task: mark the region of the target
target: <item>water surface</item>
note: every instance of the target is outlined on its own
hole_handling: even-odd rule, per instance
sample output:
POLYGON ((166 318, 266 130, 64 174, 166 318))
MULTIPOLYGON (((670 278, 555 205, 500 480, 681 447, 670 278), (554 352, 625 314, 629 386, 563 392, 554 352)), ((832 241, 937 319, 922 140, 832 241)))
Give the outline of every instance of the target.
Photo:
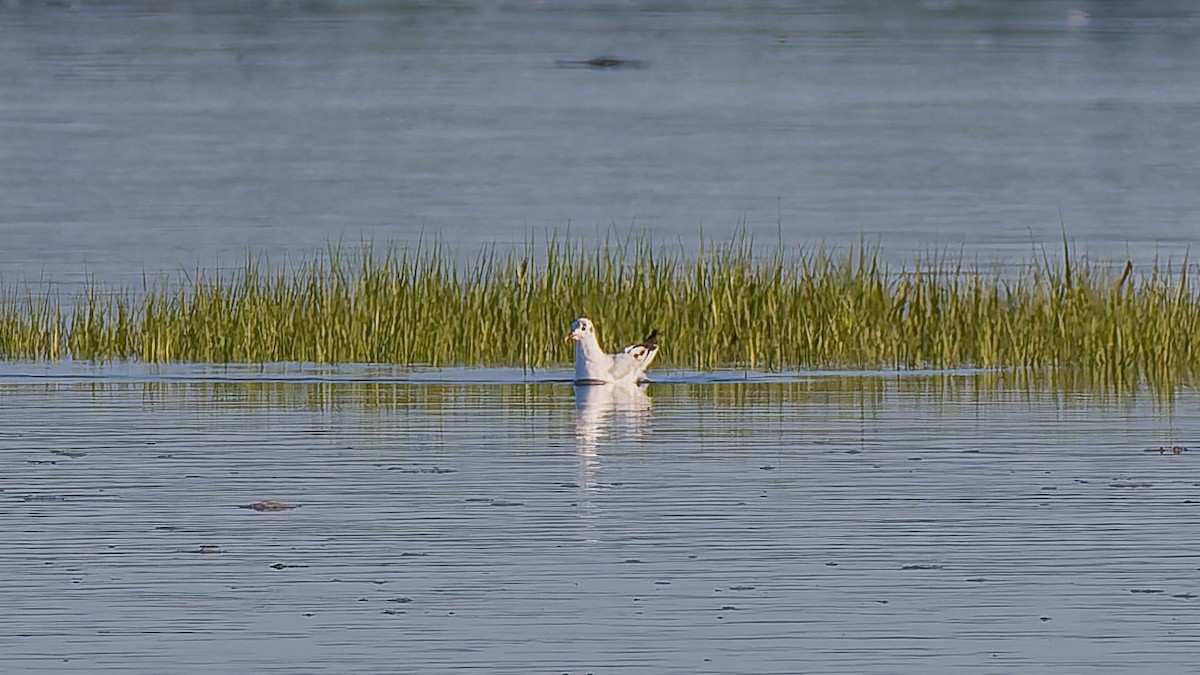
POLYGON ((524 383, 505 373, 447 371, 441 381, 373 381, 354 370, 298 374, 277 366, 256 379, 247 368, 128 369, 111 377, 86 369, 7 366, 0 376, 0 527, 6 542, 0 553, 0 650, 18 671, 491 672, 603 673, 806 672, 1177 672, 1192 667, 1200 619, 1196 451, 1160 454, 1157 446, 1194 443, 1200 429, 1194 392, 1181 392, 1172 408, 1137 394, 1115 397, 1015 386, 985 374, 865 374, 858 377, 798 376, 776 381, 710 382, 665 373, 643 390, 575 388, 554 378, 524 383), (278 513, 242 508, 265 499, 298 506, 278 513))
POLYGON ((470 254, 485 242, 512 242, 568 227, 585 236, 612 225, 647 229, 658 240, 692 246, 702 232, 723 239, 740 220, 766 242, 840 245, 878 238, 893 258, 943 246, 994 261, 1031 257, 1035 243, 1057 245, 1061 217, 1078 245, 1104 260, 1179 258, 1200 231, 1200 68, 1200 10, 1184 0, 1126 3, 1100 0, 746 3, 579 2, 559 3, 491 2, 31 2, 16 0, 0 6, 0 264, 4 279, 75 281, 87 273, 137 286, 143 272, 239 264, 248 248, 280 258, 309 255, 330 241, 393 240, 406 244, 437 235, 470 254), (641 68, 560 68, 557 61, 602 55, 640 60, 641 68))

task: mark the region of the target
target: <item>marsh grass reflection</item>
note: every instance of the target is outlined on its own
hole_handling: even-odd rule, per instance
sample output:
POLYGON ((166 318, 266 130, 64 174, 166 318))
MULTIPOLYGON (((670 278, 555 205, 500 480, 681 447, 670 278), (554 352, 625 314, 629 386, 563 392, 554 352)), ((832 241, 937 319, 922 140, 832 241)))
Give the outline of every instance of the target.
MULTIPOLYGON (((1176 398, 1190 390, 1132 385, 1116 389, 1102 385, 1084 372, 1056 369, 1041 371, 1017 370, 918 372, 879 371, 794 373, 790 377, 750 378, 746 381, 678 379, 665 371, 653 386, 659 397, 736 408, 751 406, 820 403, 853 403, 869 410, 887 406, 897 396, 930 404, 972 402, 983 404, 1024 399, 1042 405, 1057 400, 1062 407, 1130 405, 1145 400, 1160 408, 1174 408, 1176 398)), ((395 377, 378 381, 364 379, 212 379, 212 375, 132 374, 117 373, 111 379, 91 371, 36 378, 46 387, 90 390, 101 396, 118 389, 139 389, 147 406, 171 408, 180 405, 235 405, 240 407, 321 411, 354 410, 389 415, 398 410, 419 410, 425 415, 454 417, 461 409, 483 402, 519 415, 521 410, 536 416, 548 411, 546 403, 562 397, 563 385, 557 381, 529 382, 466 383, 405 381, 395 377)), ((614 388, 594 385, 573 389, 580 439, 603 431, 603 420, 615 411, 650 407, 645 387, 614 388)), ((0 396, 6 386, 0 381, 0 396)))

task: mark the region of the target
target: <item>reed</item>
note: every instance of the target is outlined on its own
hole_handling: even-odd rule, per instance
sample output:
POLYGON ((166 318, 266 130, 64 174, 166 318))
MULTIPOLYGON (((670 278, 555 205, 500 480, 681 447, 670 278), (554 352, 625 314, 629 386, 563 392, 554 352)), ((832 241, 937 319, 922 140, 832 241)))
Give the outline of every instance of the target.
POLYGON ((1200 365, 1200 305, 1187 264, 1117 272, 1066 253, 1061 260, 1034 259, 1010 272, 991 272, 939 255, 891 269, 876 249, 866 244, 848 251, 763 249, 744 236, 691 253, 652 246, 644 237, 612 237, 593 245, 551 236, 541 247, 487 248, 463 265, 443 243, 346 253, 335 247, 309 260, 279 266, 251 256, 238 268, 146 280, 138 292, 93 285, 65 306, 52 296, 0 288, 0 358, 53 359, 231 362, 297 361, 540 367, 569 363, 572 353, 562 338, 569 320, 582 314, 596 320, 604 344, 614 349, 657 327, 664 338, 658 366, 702 369, 745 367, 754 369, 980 367, 1068 370, 1111 384, 1146 382, 1169 386, 1192 381, 1200 365))
POLYGON ((57 360, 63 358, 65 351, 65 338, 67 331, 63 312, 52 293, 45 292, 39 293, 30 288, 0 288, 0 360, 57 360))

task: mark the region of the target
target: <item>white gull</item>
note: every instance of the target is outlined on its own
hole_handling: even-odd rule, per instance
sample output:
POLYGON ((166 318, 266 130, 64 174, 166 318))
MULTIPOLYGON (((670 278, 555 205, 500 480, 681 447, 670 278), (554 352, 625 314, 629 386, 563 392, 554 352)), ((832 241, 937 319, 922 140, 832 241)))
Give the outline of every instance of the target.
POLYGON ((636 383, 642 376, 656 355, 658 348, 657 330, 653 331, 643 343, 629 346, 615 354, 606 354, 599 344, 594 326, 588 318, 578 318, 572 324, 566 339, 575 341, 575 382, 580 383, 636 383))

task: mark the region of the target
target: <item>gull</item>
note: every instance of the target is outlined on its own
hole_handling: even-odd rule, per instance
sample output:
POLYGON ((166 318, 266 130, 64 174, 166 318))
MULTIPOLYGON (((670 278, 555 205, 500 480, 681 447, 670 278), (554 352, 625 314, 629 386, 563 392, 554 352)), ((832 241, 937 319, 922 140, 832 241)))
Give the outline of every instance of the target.
POLYGON ((600 346, 592 322, 586 318, 578 318, 572 324, 566 339, 575 341, 575 382, 588 384, 609 383, 635 384, 642 376, 656 355, 658 348, 657 330, 653 331, 642 344, 630 345, 617 354, 607 355, 600 346))

